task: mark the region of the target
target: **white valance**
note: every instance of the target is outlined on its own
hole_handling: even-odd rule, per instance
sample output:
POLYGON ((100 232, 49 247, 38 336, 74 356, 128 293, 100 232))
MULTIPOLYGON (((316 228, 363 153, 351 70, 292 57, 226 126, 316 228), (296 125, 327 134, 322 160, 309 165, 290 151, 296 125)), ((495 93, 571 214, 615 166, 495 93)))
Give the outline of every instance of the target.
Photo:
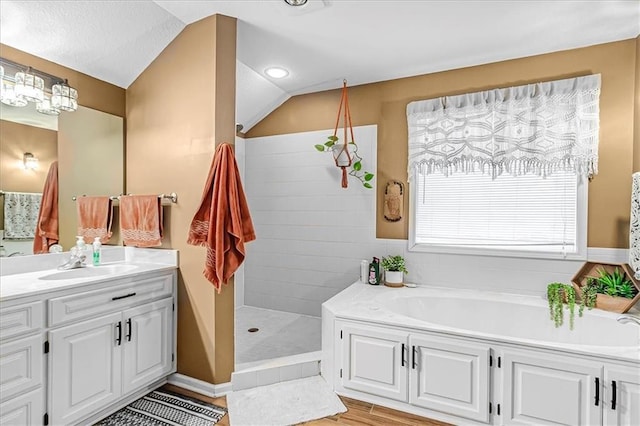
POLYGON ((590 177, 597 173, 598 151, 600 74, 588 76, 479 92, 413 102, 407 106, 409 155, 408 171, 410 182, 416 172, 430 174, 438 171, 445 174, 478 170, 488 173, 495 177, 505 172, 515 175, 533 173, 546 176, 557 170, 570 170, 583 177, 590 177))

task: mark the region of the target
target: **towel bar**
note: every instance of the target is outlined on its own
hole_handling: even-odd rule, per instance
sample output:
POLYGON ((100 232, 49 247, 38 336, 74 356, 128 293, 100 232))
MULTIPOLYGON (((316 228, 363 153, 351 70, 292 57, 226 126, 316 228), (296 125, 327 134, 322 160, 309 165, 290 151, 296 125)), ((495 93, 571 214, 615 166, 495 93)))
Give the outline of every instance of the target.
MULTIPOLYGON (((167 199, 171 201, 171 203, 177 203, 178 199, 177 193, 173 192, 169 194, 160 194, 159 193, 158 198, 165 199, 167 199)), ((119 200, 120 196, 109 196, 109 197, 112 201, 119 200)), ((76 201, 78 197, 77 196, 73 196, 71 200, 76 201)), ((85 196, 87 195, 83 195, 81 196, 85 196)))

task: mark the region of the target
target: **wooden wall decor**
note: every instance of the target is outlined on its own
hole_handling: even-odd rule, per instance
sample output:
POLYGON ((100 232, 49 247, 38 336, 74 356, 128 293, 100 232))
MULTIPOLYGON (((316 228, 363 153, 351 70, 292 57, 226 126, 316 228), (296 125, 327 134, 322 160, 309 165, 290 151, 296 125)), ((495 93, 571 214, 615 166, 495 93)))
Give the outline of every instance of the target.
POLYGON ((383 212, 385 220, 392 222, 397 222, 402 219, 404 211, 404 186, 400 181, 391 180, 386 185, 384 197, 384 207, 383 212))

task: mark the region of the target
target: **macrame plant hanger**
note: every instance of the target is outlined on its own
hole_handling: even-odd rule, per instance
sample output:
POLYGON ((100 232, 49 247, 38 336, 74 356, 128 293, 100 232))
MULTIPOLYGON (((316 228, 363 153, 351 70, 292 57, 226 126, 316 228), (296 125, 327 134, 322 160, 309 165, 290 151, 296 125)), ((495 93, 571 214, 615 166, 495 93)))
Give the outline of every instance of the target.
POLYGON ((337 134, 341 117, 343 118, 343 124, 344 136, 341 144, 337 144, 332 147, 333 151, 333 155, 336 166, 342 168, 342 179, 341 184, 342 188, 348 188, 348 176, 347 167, 351 167, 353 160, 353 154, 349 152, 349 143, 354 144, 353 130, 349 105, 347 87, 347 81, 343 79, 343 85, 338 113, 333 135, 333 140, 337 140, 337 134), (351 140, 348 140, 348 134, 350 134, 351 140))

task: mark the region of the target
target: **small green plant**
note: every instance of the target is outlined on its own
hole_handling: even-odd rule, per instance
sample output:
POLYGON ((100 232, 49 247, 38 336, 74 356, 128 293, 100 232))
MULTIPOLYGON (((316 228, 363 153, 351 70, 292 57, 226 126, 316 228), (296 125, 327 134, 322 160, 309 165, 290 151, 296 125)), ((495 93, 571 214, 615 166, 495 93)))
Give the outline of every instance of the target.
MULTIPOLYGON (((351 153, 352 157, 351 165, 351 169, 348 174, 360 180, 365 188, 372 189, 373 187, 371 182, 375 175, 372 173, 363 170, 362 159, 358 153, 358 145, 353 141, 348 143, 354 148, 351 153)), ((315 147, 319 152, 331 152, 334 146, 338 143, 339 139, 337 136, 331 135, 324 144, 316 144, 315 147)))
POLYGON ((403 257, 399 255, 395 256, 390 256, 382 258, 381 264, 384 269, 388 271, 394 271, 408 273, 405 266, 405 261, 403 257))
MULTIPOLYGON (((575 302, 575 289, 570 285, 555 282, 547 285, 547 298, 549 306, 550 318, 554 323, 556 327, 560 327, 564 321, 564 302, 566 301, 569 311, 569 327, 572 331, 574 324, 575 302)), ((582 310, 580 310, 579 315, 582 316, 582 310)))
POLYGON ((591 285, 597 288, 597 293, 604 294, 615 297, 622 297, 632 299, 637 294, 637 290, 629 278, 626 277, 625 273, 617 267, 613 272, 609 272, 604 268, 597 269, 598 277, 588 277, 587 283, 588 285, 590 279, 596 283, 591 285))
POLYGON ((600 285, 596 279, 592 277, 588 277, 585 284, 581 289, 581 301, 579 311, 579 315, 582 316, 583 311, 586 306, 590 311, 596 304, 597 295, 600 289, 600 285))

